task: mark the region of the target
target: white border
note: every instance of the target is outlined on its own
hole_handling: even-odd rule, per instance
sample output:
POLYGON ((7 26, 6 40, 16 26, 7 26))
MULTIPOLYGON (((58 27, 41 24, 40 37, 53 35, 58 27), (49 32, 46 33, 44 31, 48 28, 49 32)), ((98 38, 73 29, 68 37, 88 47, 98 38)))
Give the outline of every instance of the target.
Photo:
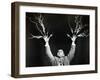
POLYGON ((19 68, 20 70, 19 69, 20 72, 18 73, 23 74, 33 74, 48 73, 63 72, 67 72, 80 71, 84 71, 95 70, 95 12, 94 10, 80 9, 64 8, 59 8, 45 7, 29 6, 20 6, 19 10, 20 9, 19 13, 20 11, 19 15, 20 13, 19 20, 20 21, 19 30, 20 34, 19 37, 20 35, 19 40, 20 38, 19 45, 19 60, 20 58, 19 64, 20 64, 19 68), (25 33, 26 29, 25 18, 25 13, 28 12, 35 12, 39 13, 37 12, 41 13, 39 12, 44 13, 53 13, 57 14, 55 13, 64 14, 73 14, 90 15, 90 64, 88 65, 77 65, 63 66, 59 66, 55 67, 57 66, 40 67, 35 67, 27 68, 25 67, 26 63, 25 60, 26 62, 26 53, 25 55, 26 51, 25 49, 26 42, 25 44, 26 40, 25 38, 26 34, 26 31, 25 33))

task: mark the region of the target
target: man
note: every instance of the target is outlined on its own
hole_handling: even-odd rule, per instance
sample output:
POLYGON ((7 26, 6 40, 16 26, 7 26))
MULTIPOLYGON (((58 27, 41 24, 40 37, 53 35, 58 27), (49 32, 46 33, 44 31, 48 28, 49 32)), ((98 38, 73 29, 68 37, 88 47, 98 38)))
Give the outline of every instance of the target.
POLYGON ((68 55, 66 57, 63 50, 61 49, 58 50, 57 55, 58 56, 53 56, 53 55, 50 49, 49 42, 51 36, 52 36, 51 34, 48 38, 48 36, 44 36, 43 38, 46 44, 45 45, 46 53, 49 58, 52 65, 53 66, 57 66, 70 65, 70 63, 74 56, 75 52, 75 48, 76 46, 75 41, 77 37, 74 35, 73 36, 71 39, 72 41, 71 48, 68 55))

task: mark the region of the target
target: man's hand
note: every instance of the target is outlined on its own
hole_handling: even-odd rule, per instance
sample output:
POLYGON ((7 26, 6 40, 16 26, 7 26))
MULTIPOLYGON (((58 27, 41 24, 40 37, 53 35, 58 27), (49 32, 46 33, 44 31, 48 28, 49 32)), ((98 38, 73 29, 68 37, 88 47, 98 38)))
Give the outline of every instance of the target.
POLYGON ((75 40, 76 42, 77 37, 78 36, 74 35, 71 37, 72 43, 72 45, 75 45, 75 40))
POLYGON ((72 45, 75 45, 75 42, 77 38, 77 37, 78 36, 73 34, 72 38, 68 33, 67 35, 72 41, 72 45))
POLYGON ((75 43, 77 36, 76 35, 73 35, 71 39, 73 43, 74 41, 75 43))
POLYGON ((48 37, 47 35, 43 36, 43 38, 46 44, 45 45, 45 46, 49 45, 49 41, 52 36, 52 34, 48 37))
POLYGON ((44 36, 43 38, 45 42, 49 42, 49 40, 48 36, 44 36))
POLYGON ((52 36, 52 34, 48 37, 47 35, 43 36, 43 38, 45 42, 49 42, 49 41, 52 36))

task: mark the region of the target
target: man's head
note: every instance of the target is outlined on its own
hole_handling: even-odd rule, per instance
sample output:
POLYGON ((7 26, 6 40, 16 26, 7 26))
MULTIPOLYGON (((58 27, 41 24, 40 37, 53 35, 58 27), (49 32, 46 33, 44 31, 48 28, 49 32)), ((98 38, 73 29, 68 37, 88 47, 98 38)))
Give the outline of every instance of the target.
POLYGON ((64 53, 65 52, 61 49, 59 49, 57 53, 57 56, 61 57, 65 56, 64 53))

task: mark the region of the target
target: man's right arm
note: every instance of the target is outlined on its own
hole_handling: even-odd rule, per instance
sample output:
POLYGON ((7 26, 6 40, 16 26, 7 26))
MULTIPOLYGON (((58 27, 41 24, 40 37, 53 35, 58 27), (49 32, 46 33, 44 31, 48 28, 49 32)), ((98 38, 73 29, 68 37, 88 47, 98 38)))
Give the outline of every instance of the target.
POLYGON ((49 43, 47 41, 45 45, 46 55, 51 59, 49 60, 54 60, 54 57, 50 49, 49 43))

